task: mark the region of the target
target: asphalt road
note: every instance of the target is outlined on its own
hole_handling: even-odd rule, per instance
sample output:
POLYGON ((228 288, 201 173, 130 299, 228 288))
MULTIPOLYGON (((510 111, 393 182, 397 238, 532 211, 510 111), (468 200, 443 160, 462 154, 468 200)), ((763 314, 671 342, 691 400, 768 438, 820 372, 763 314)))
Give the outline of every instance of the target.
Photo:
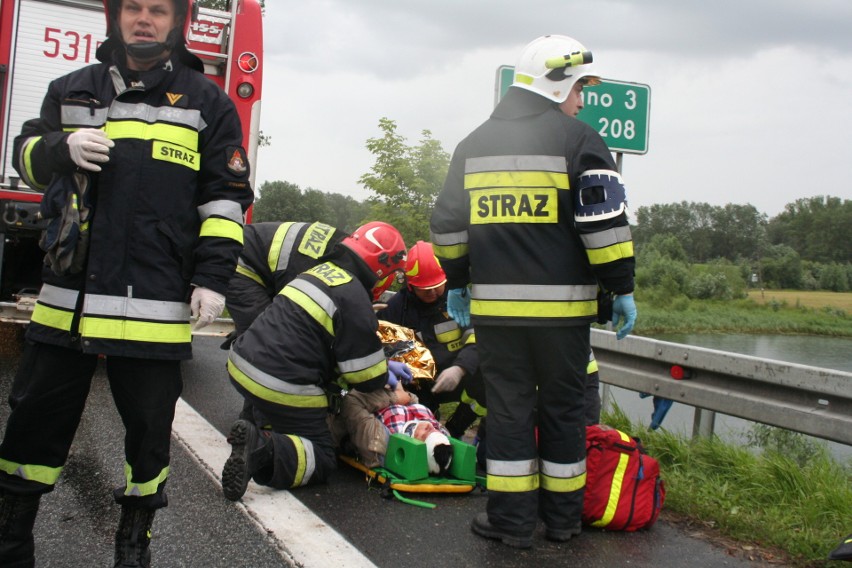
MULTIPOLYGON (((537 533, 532 550, 518 551, 473 535, 469 528, 470 519, 485 508, 486 494, 481 491, 463 495, 430 496, 424 499, 438 505, 435 509, 426 509, 383 498, 378 490, 368 488, 362 473, 342 464, 328 484, 303 488, 290 492, 272 492, 252 485, 242 503, 231 503, 222 497, 218 476, 229 447, 223 439, 242 402, 229 383, 224 369, 226 353, 218 348, 219 338, 196 337, 194 359, 184 365, 184 396, 176 423, 168 491, 170 505, 155 517, 152 545, 154 567, 194 567, 365 566, 423 568, 463 566, 516 567, 538 566, 605 567, 752 567, 760 565, 718 545, 693 536, 680 526, 661 519, 649 532, 625 533, 590 530, 564 544, 552 544, 537 533)), ((119 513, 111 498, 111 489, 121 483, 123 471, 121 422, 114 409, 102 368, 95 377, 87 408, 66 467, 54 492, 45 496, 36 527, 37 567, 72 567, 111 566, 113 536, 119 513)), ((0 426, 4 426, 9 411, 5 402, 18 358, 8 332, 0 335, 0 426)))

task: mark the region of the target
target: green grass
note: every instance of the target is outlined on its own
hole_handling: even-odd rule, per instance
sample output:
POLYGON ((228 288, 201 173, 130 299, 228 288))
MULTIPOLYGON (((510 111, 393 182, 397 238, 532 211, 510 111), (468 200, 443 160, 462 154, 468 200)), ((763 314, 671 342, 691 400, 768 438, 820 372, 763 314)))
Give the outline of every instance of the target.
POLYGON ((710 332, 815 335, 823 335, 839 337, 852 337, 852 317, 840 308, 828 306, 817 308, 790 306, 782 302, 759 304, 749 299, 724 301, 712 300, 689 300, 683 297, 675 298, 662 305, 651 301, 642 301, 641 296, 637 298, 638 317, 634 334, 648 336, 664 333, 706 333, 710 332))
POLYGON ((605 414, 602 421, 640 438, 648 453, 659 460, 667 491, 664 508, 714 527, 724 536, 746 544, 783 550, 788 556, 789 565, 812 568, 830 565, 826 556, 852 529, 850 513, 852 509, 852 463, 840 464, 833 460, 823 446, 815 446, 798 435, 775 438, 766 430, 758 437, 765 446, 759 450, 723 443, 717 438, 690 440, 662 430, 653 431, 632 425, 624 413, 615 406, 614 411, 605 414))

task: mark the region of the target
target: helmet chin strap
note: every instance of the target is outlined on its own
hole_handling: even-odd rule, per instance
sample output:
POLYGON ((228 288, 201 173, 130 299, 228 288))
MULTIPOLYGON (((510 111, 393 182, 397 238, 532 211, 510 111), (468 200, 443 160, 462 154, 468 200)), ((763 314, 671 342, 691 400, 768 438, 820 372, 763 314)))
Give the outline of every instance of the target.
POLYGON ((146 42, 144 43, 137 43, 125 45, 126 53, 132 58, 141 61, 151 61, 156 59, 171 48, 168 43, 154 42, 146 42))
POLYGON ((169 32, 165 42, 145 42, 130 44, 125 43, 122 39, 126 52, 131 58, 144 62, 149 62, 158 59, 167 51, 173 51, 178 42, 180 34, 179 25, 169 32))

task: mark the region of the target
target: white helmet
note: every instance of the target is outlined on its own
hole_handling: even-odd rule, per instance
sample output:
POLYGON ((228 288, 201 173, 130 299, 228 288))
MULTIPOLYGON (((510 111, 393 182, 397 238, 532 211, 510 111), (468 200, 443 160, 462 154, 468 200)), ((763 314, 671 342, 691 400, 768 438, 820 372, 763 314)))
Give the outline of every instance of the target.
POLYGON ((592 55, 582 44, 572 38, 562 35, 547 35, 535 39, 524 48, 515 67, 515 73, 513 85, 539 94, 557 103, 565 102, 576 81, 584 78, 589 85, 600 84, 600 77, 593 72, 592 55))

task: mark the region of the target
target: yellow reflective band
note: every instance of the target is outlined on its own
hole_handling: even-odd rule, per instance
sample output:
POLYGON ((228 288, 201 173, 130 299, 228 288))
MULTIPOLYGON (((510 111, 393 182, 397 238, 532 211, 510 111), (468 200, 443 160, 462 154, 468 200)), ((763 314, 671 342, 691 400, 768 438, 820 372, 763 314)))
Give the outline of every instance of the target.
POLYGON ((436 256, 444 259, 451 260, 461 258, 467 256, 469 247, 467 243, 460 244, 444 246, 433 244, 433 251, 436 256))
POLYGON ((496 476, 488 474, 486 480, 488 490, 509 493, 519 493, 537 490, 539 487, 539 476, 537 473, 529 475, 513 477, 496 476))
POLYGON ((42 184, 36 181, 32 166, 32 152, 36 144, 42 139, 41 135, 28 139, 22 153, 22 165, 28 179, 26 181, 32 185, 36 189, 41 190, 45 189, 47 184, 42 184))
POLYGON ((188 322, 175 323, 149 322, 144 321, 100 318, 84 315, 80 323, 80 333, 87 338, 106 339, 176 344, 181 343, 189 343, 191 339, 191 328, 188 322))
POLYGON ((533 83, 534 79, 532 76, 524 75, 525 74, 516 73, 514 77, 514 81, 525 84, 530 85, 533 83))
POLYGON ((269 402, 281 405, 300 408, 326 408, 328 403, 325 394, 319 395, 294 395, 273 390, 258 383, 253 380, 239 369, 231 360, 228 360, 227 365, 228 372, 233 379, 244 388, 255 396, 269 402))
POLYGON ((294 444, 297 455, 297 468, 294 474, 294 479, 291 488, 298 487, 302 485, 307 466, 306 450, 303 441, 297 436, 288 434, 287 436, 292 442, 294 444))
POLYGON ((351 385, 358 384, 373 379, 387 372, 387 365, 386 360, 383 360, 365 369, 354 372, 341 372, 341 378, 351 385))
MULTIPOLYGON (((600 527, 605 527, 612 522, 616 512, 625 474, 629 460, 629 454, 620 454, 618 464, 613 474, 609 497, 605 511, 601 519, 593 522, 591 526, 600 527)), ((623 432, 617 431, 624 442, 630 442, 630 437, 623 432)))
POLYGON ((466 173, 464 179, 464 188, 468 190, 475 190, 488 188, 497 190, 501 188, 515 191, 519 190, 548 189, 552 188, 566 190, 570 189, 570 183, 567 173, 563 172, 533 171, 490 171, 492 172, 466 173))
POLYGON ((165 161, 181 165, 196 171, 200 171, 200 154, 182 147, 155 140, 152 149, 152 158, 156 160, 165 161))
POLYGON ((243 266, 238 264, 236 268, 236 273, 246 277, 256 282, 262 286, 265 286, 265 284, 259 275, 258 275, 253 271, 243 266))
POLYGON ((629 241, 615 244, 601 249, 587 249, 587 255, 592 265, 599 265, 604 264, 625 258, 630 258, 634 256, 634 251, 633 242, 629 241))
POLYGON ((318 259, 326 250, 330 240, 335 232, 335 228, 320 222, 315 222, 310 225, 298 247, 297 251, 311 258, 318 259))
POLYGON ((591 374, 595 373, 599 371, 598 363, 597 363, 596 359, 593 359, 588 363, 587 368, 587 374, 591 374))
POLYGON ((202 222, 199 237, 215 237, 228 238, 243 244, 243 229, 240 224, 231 220, 217 217, 209 217, 202 222))
POLYGON ((350 282, 353 278, 350 274, 332 263, 323 263, 312 268, 305 272, 317 278, 326 285, 331 287, 350 282))
POLYGON ((40 303, 36 302, 31 318, 32 322, 40 324, 44 326, 70 332, 75 312, 53 308, 40 303))
POLYGON ((597 301, 593 300, 573 302, 502 301, 494 300, 480 300, 472 299, 470 308, 472 315, 487 316, 544 318, 564 318, 594 316, 597 312, 597 301))
POLYGON ((460 402, 469 405, 474 412, 477 416, 482 417, 487 415, 487 408, 479 403, 476 399, 472 398, 465 389, 460 396, 460 402))
POLYGON ((470 192, 470 221, 471 225, 499 223, 559 223, 557 189, 551 188, 526 188, 474 190, 470 192))
POLYGON ((37 465, 32 465, 20 464, 0 458, 0 470, 10 475, 19 477, 23 479, 35 481, 48 485, 54 485, 58 479, 62 471, 63 467, 52 467, 37 465))
POLYGON ((132 480, 132 467, 126 462, 124 468, 126 484, 124 495, 131 496, 145 496, 157 494, 158 486, 167 480, 169 472, 169 465, 162 469, 158 476, 153 479, 143 483, 134 483, 132 480))
POLYGON ((586 484, 586 474, 584 473, 576 477, 570 478, 559 478, 553 477, 540 473, 541 480, 541 488, 552 492, 567 493, 577 491, 584 488, 586 484))
POLYGON ((285 241, 288 232, 294 224, 293 222, 283 222, 276 230, 270 245, 267 258, 267 263, 271 271, 275 271, 277 267, 282 247, 285 241))
POLYGON ((145 122, 132 120, 117 121, 109 120, 104 129, 110 139, 124 139, 155 140, 179 145, 191 151, 198 151, 198 133, 194 130, 182 126, 160 123, 149 124, 145 122))
POLYGON ((320 306, 309 296, 300 290, 292 286, 286 286, 278 293, 288 298, 300 307, 327 331, 329 335, 334 336, 333 320, 324 309, 320 306))
POLYGON ((436 339, 441 343, 447 343, 461 339, 462 331, 460 328, 456 327, 455 328, 445 332, 436 334, 436 339))

